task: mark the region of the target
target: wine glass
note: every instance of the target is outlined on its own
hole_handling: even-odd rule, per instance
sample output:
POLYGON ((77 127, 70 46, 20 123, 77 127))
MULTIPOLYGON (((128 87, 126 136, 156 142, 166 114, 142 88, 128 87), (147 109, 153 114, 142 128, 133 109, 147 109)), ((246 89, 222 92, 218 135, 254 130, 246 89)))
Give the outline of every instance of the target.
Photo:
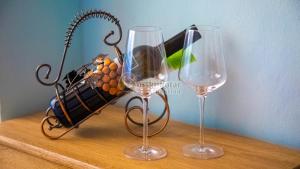
POLYGON ((221 35, 219 27, 209 26, 192 26, 187 29, 184 42, 183 55, 181 64, 182 66, 179 72, 179 79, 189 86, 193 88, 199 100, 200 108, 200 132, 199 143, 186 145, 183 148, 183 152, 184 156, 201 159, 208 159, 220 157, 224 155, 223 148, 210 144, 204 143, 204 110, 205 100, 208 94, 222 86, 226 81, 226 71, 222 48, 222 42, 221 35))
POLYGON ((129 30, 125 56, 124 56, 122 76, 122 80, 125 85, 126 86, 141 96, 143 101, 143 144, 130 147, 126 148, 124 151, 125 156, 129 158, 140 160, 155 160, 163 158, 167 155, 167 151, 163 148, 155 146, 150 146, 148 139, 148 116, 147 107, 148 101, 151 95, 165 86, 168 77, 167 72, 166 56, 165 51, 163 38, 162 33, 160 29, 156 27, 144 26, 133 27, 133 28, 129 30))

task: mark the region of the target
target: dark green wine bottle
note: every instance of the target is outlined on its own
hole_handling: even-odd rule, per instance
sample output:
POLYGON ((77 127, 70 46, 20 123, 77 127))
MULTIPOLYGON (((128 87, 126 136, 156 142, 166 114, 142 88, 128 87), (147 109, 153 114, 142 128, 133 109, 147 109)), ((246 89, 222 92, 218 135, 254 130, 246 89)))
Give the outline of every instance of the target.
MULTIPOLYGON (((159 45, 154 47, 145 45, 139 46, 134 48, 132 52, 133 52, 134 58, 132 67, 135 67, 133 71, 137 73, 134 74, 140 74, 142 78, 143 77, 151 77, 160 72, 154 72, 161 69, 158 68, 161 66, 161 59, 160 55, 161 49, 161 44, 159 45), (138 73, 139 72, 144 72, 144 74, 138 73), (149 70, 147 71, 143 71, 145 70, 149 70), (149 71, 150 70, 154 70, 153 71, 149 71)), ((172 70, 175 70, 180 68, 182 55, 186 30, 184 30, 171 38, 164 43, 165 51, 167 59, 168 68, 172 70)), ((200 39, 202 35, 194 33, 193 43, 194 42, 200 39)), ((192 62, 196 59, 192 59, 191 62, 192 62)), ((139 77, 135 77, 138 78, 139 80, 139 77)))
MULTIPOLYGON (((183 31, 177 34, 171 38, 167 40, 164 44, 167 58, 167 63, 170 69, 174 69, 175 70, 180 68, 183 50, 184 42, 185 38, 186 30, 183 30, 183 31)), ((193 43, 201 38, 201 37, 200 33, 195 33, 193 39, 193 43)), ((196 29, 195 25, 191 25, 191 28, 196 29)), ((193 61, 192 59, 191 61, 193 61)))

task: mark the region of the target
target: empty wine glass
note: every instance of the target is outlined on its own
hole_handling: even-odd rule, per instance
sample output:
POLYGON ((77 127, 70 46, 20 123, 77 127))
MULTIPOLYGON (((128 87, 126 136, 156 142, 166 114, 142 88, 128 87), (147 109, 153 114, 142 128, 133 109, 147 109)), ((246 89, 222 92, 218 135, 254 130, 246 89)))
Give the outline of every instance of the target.
POLYGON ((128 38, 127 42, 126 51, 124 58, 122 76, 122 80, 126 86, 141 96, 143 101, 143 144, 126 148, 124 151, 125 156, 129 158, 140 160, 155 160, 163 158, 167 155, 167 151, 163 148, 158 147, 154 146, 150 146, 148 140, 148 119, 147 104, 149 99, 151 95, 165 86, 167 79, 167 72, 166 57, 163 38, 162 33, 160 29, 156 27, 135 27, 129 30, 128 38))
POLYGON ((183 152, 184 156, 196 158, 201 159, 207 159, 216 158, 224 155, 223 149, 220 147, 214 145, 208 144, 204 142, 204 110, 205 100, 208 94, 222 86, 226 81, 226 71, 222 48, 222 42, 220 30, 218 27, 210 26, 192 26, 187 29, 184 44, 183 57, 181 62, 182 66, 179 73, 179 79, 189 86, 193 88, 199 100, 200 108, 200 134, 199 143, 186 145, 183 148, 183 152), (196 38, 200 36, 200 39, 196 38))

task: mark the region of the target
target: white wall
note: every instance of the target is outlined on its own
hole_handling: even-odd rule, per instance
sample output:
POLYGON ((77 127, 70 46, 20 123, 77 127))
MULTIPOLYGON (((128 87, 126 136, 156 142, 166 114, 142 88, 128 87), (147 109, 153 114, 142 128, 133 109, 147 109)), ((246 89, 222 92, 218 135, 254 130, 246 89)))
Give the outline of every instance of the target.
MULTIPOLYGON (((80 10, 80 1, 68 0, 61 1, 57 0, 45 0, 41 1, 37 0, 6 0, 0 2, 0 109, 2 121, 3 120, 30 113, 39 112, 45 110, 49 103, 50 97, 55 94, 53 87, 45 87, 38 83, 35 77, 35 68, 42 63, 48 63, 53 66, 52 79, 56 74, 56 70, 61 59, 61 55, 63 51, 64 37, 68 24, 76 12, 80 10)), ((80 32, 75 39, 67 59, 65 70, 69 70, 73 67, 77 67, 82 64, 82 60, 80 44, 80 32)))
MULTIPOLYGON (((82 2, 82 8, 99 8, 111 12, 120 19, 125 35, 120 46, 124 50, 128 28, 139 25, 156 25, 162 28, 166 39, 182 30, 189 25, 194 23, 199 24, 220 25, 223 29, 225 54, 228 68, 228 81, 224 86, 208 97, 206 121, 207 126, 265 140, 275 143, 300 148, 300 75, 300 0, 229 0, 225 1, 215 0, 156 0, 148 1, 144 0, 108 1, 93 0, 82 2)), ((196 97, 190 89, 183 87, 181 94, 170 97, 170 102, 172 118, 195 124, 199 123, 197 102, 196 97)), ((112 50, 101 44, 101 38, 109 29, 106 25, 96 24, 85 28, 83 36, 83 51, 86 61, 100 52, 112 53, 112 50)), ((152 100, 151 111, 160 112, 160 101, 156 98, 152 100)), ((171 80, 177 80, 175 71, 171 75, 171 80)), ((120 103, 124 103, 127 99, 123 99, 120 103)))

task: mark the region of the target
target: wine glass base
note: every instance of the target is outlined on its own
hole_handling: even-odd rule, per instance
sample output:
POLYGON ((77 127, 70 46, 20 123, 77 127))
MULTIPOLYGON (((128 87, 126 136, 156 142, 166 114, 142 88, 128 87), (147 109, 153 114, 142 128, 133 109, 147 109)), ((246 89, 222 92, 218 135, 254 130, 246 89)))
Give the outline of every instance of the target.
POLYGON ((158 147, 150 146, 146 149, 144 149, 142 145, 137 145, 135 146, 129 147, 124 150, 124 153, 127 158, 138 160, 149 161, 154 160, 158 160, 163 158, 167 156, 167 151, 163 148, 158 147))
POLYGON ((190 145, 185 145, 183 148, 183 152, 184 156, 193 158, 202 159, 211 159, 220 157, 224 155, 224 152, 222 148, 214 145, 204 144, 205 145, 195 144, 188 144, 190 145))

